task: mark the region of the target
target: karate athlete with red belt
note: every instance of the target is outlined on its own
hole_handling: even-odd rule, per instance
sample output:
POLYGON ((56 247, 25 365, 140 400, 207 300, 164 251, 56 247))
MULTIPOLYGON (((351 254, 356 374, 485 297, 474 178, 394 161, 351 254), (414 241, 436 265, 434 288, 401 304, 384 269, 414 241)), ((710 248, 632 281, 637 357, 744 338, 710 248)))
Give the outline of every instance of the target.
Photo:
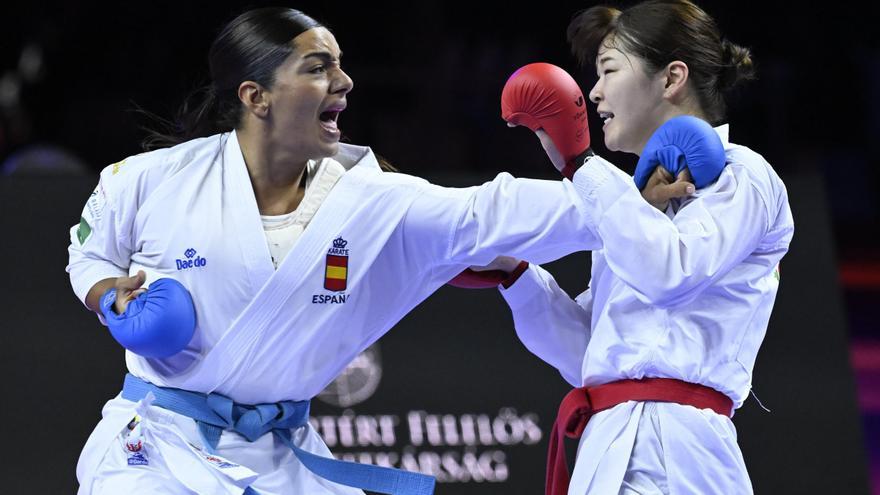
MULTIPOLYGON (((589 288, 572 300, 541 267, 502 257, 488 267, 519 276, 506 282, 502 294, 512 311, 518 336, 531 351, 556 368, 574 388, 562 402, 551 439, 547 483, 547 494, 740 494, 753 492, 731 418, 748 396, 757 351, 764 336, 779 284, 779 264, 793 236, 793 223, 785 187, 770 165, 756 152, 728 141, 729 126, 723 123, 723 100, 712 99, 743 76, 751 67, 748 51, 721 39, 710 17, 690 2, 646 2, 623 12, 603 7, 590 8, 572 21, 568 35, 576 52, 597 66, 598 80, 589 95, 605 122, 603 129, 607 148, 641 155, 634 180, 642 188, 652 172, 654 181, 670 179, 652 166, 662 161, 668 166, 693 153, 704 155, 712 131, 682 140, 682 130, 695 124, 694 115, 714 124, 727 164, 716 181, 704 182, 698 169, 689 168, 698 189, 693 195, 654 207, 631 193, 633 180, 599 157, 588 158, 576 172, 575 181, 603 246, 593 251, 589 288), (564 435, 581 440, 570 481, 562 444, 564 435), (699 41, 662 43, 651 36, 699 41), (669 51, 649 50, 645 46, 661 46, 669 51), (687 33, 671 26, 692 27, 687 33)), ((534 117, 549 105, 544 100, 559 84, 556 78, 527 67, 511 76, 501 101, 508 121, 535 129, 554 164, 564 173, 579 164, 565 162, 583 150, 565 150, 567 133, 556 131, 571 124, 565 113, 549 115, 537 126, 534 117)))

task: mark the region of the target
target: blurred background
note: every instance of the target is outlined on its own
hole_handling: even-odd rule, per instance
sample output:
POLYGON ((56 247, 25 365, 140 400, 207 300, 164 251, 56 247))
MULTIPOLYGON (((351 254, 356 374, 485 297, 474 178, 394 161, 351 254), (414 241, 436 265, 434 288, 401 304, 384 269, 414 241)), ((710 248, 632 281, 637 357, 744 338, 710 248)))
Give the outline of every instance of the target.
MULTIPOLYGON (((751 459, 769 451, 768 463, 815 445, 822 462, 809 470, 795 459, 785 477, 812 480, 828 461, 835 465, 825 473, 843 493, 880 493, 880 254, 877 183, 880 160, 870 151, 880 135, 880 37, 876 31, 877 7, 797 6, 789 3, 700 1, 731 41, 751 47, 759 78, 743 87, 730 101, 731 140, 761 152, 789 186, 797 228, 789 265, 784 268, 780 299, 756 372, 756 389, 771 410, 784 404, 784 395, 766 397, 757 386, 760 377, 770 390, 802 390, 803 411, 777 417, 783 424, 798 423, 773 449, 755 445, 751 459), (821 452, 817 423, 806 420, 812 414, 834 429, 821 431, 828 450, 821 452), (812 373, 829 381, 805 383, 812 373), (765 373, 777 365, 783 374, 765 373), (839 445, 827 439, 839 432, 839 445)), ((138 152, 147 122, 133 111, 137 106, 170 118, 190 90, 206 82, 208 46, 222 25, 247 8, 281 3, 204 2, 125 2, 116 4, 17 2, 4 8, 0 29, 0 223, 3 233, 3 309, 12 323, 2 330, 2 364, 16 396, 27 404, 41 404, 43 387, 56 387, 59 373, 73 380, 63 407, 76 409, 77 421, 64 441, 65 455, 52 456, 58 483, 41 477, 33 464, 48 456, 5 453, 4 469, 20 469, 41 493, 72 493, 75 456, 98 417, 100 402, 110 397, 121 382, 122 356, 73 297, 65 275, 67 235, 102 167, 138 152), (101 381, 86 399, 80 382, 101 381)), ((553 62, 572 72, 586 93, 595 81, 594 70, 577 68, 565 42, 564 32, 572 14, 595 3, 562 1, 520 7, 476 2, 460 3, 427 0, 403 7, 373 2, 351 4, 307 1, 288 4, 315 17, 333 30, 344 52, 343 65, 356 84, 339 125, 350 142, 368 145, 403 171, 449 185, 475 184, 505 169, 517 176, 555 177, 535 138, 525 129, 508 129, 500 118, 499 97, 505 80, 518 66, 537 61, 553 62)), ((21 408, 6 412, 52 442, 55 411, 24 414, 21 408)), ((567 290, 577 293, 586 285, 585 257, 560 265, 567 290)), ((630 172, 636 158, 605 151, 598 119, 592 116, 594 149, 630 172)), ((794 492, 758 477, 756 487, 768 487, 764 493, 821 493, 820 484, 806 483, 794 492)), ((425 311, 469 304, 457 294, 443 290, 425 311)), ((748 437, 774 430, 764 419, 756 419, 751 433, 737 422, 749 462, 748 437)), ((21 431, 11 431, 31 452, 45 449, 21 431)), ((502 316, 506 310, 497 294, 479 295, 502 316)), ((523 354, 523 365, 547 373, 540 362, 523 354)), ((508 320, 495 337, 511 339, 508 320)), ((764 418, 746 405, 743 417, 764 418)), ((418 315, 401 325, 418 326, 418 315)))

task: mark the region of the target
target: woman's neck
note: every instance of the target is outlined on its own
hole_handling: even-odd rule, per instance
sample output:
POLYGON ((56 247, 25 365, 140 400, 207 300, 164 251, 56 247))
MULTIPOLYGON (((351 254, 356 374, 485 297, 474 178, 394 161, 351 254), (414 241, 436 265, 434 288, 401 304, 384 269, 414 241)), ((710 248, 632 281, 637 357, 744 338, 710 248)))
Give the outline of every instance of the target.
POLYGON ((304 197, 303 177, 307 172, 308 159, 294 157, 290 152, 275 148, 264 132, 255 132, 242 129, 236 132, 260 212, 264 215, 278 215, 288 213, 296 209, 304 197))

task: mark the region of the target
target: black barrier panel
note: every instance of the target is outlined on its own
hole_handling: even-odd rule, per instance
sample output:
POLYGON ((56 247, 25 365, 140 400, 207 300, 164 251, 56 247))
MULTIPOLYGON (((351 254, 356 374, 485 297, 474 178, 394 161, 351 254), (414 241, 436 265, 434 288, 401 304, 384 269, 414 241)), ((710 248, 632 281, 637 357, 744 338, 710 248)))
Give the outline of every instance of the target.
MULTIPOLYGON (((344 458, 418 470, 438 477, 438 493, 474 494, 491 493, 539 493, 543 486, 547 441, 560 398, 569 390, 557 372, 530 354, 517 340, 507 307, 497 290, 470 291, 445 286, 392 330, 390 334, 365 353, 313 403, 313 423, 334 451, 344 458)), ((574 278, 588 270, 588 257, 584 253, 557 266, 574 278)), ((587 281, 581 276, 578 284, 585 287, 587 281)))
MULTIPOLYGON (((435 472, 441 479, 436 494, 532 494, 541 492, 548 433, 558 402, 568 388, 554 370, 529 354, 516 340, 507 308, 497 291, 466 291, 445 287, 416 309, 356 363, 336 386, 313 404, 313 421, 339 456, 435 472)), ((75 489, 75 464, 81 446, 100 417, 100 406, 119 391, 125 370, 122 351, 72 294, 64 269, 69 228, 75 223, 96 179, 0 179, 0 256, 3 260, 0 360, 4 378, 4 493, 72 493, 75 489)), ((763 412, 751 398, 734 418, 756 493, 868 493, 864 455, 851 371, 848 366, 846 334, 831 248, 830 229, 821 183, 816 175, 786 177, 797 227, 791 253, 783 261, 780 293, 768 333, 757 362, 754 390, 772 413, 763 412)), ((574 296, 587 285, 588 255, 581 253, 548 265, 566 291, 574 296)), ((473 184, 477 179, 461 178, 457 184, 473 184)))

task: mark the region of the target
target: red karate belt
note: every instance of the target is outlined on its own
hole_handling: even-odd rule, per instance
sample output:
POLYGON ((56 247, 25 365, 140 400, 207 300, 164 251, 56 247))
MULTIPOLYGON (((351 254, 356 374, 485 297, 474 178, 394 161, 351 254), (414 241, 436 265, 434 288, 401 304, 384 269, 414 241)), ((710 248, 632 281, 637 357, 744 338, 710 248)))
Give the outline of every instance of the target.
POLYGON ((551 434, 548 455, 545 495, 567 495, 570 479, 565 452, 564 437, 579 438, 592 415, 628 401, 642 401, 671 402, 703 409, 708 408, 721 415, 732 416, 733 406, 732 400, 721 392, 705 386, 667 378, 648 378, 639 380, 623 380, 592 387, 575 388, 566 395, 561 404, 551 434))

